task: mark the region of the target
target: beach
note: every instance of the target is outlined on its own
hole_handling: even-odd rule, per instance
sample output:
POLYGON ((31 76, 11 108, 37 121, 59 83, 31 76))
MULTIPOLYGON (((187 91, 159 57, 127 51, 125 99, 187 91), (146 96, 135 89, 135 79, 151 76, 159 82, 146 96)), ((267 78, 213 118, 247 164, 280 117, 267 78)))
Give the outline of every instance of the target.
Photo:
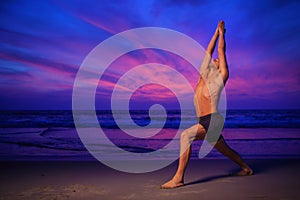
MULTIPOLYGON (((199 150, 203 141, 195 141, 192 145, 192 153, 185 177, 185 186, 170 190, 160 189, 160 185, 169 180, 176 171, 179 147, 179 134, 175 135, 181 122, 186 126, 190 126, 194 118, 193 113, 188 113, 180 122, 177 110, 170 114, 162 131, 150 137, 145 137, 152 134, 153 128, 130 129, 130 132, 142 133, 144 137, 130 137, 123 132, 115 123, 110 113, 103 112, 98 115, 100 124, 106 124, 102 129, 105 135, 93 130, 86 132, 92 138, 88 140, 101 156, 102 162, 95 159, 87 149, 73 122, 71 111, 2 111, 0 134, 0 200, 21 199, 126 199, 218 199, 271 199, 279 199, 283 200, 298 199, 299 194, 300 140, 299 111, 282 110, 284 111, 229 111, 226 118, 225 127, 222 133, 228 145, 238 152, 254 170, 254 176, 238 177, 230 176, 230 173, 239 171, 239 167, 214 149, 202 159, 199 158, 199 150), (125 161, 136 165, 133 172, 137 172, 141 167, 131 160, 142 160, 147 159, 145 163, 150 164, 170 160, 169 165, 165 165, 154 171, 141 173, 129 173, 113 169, 103 164, 103 161, 115 160, 119 162, 125 161), (146 155, 161 149, 163 150, 150 158, 146 155), (121 155, 117 148, 130 153, 121 155), (171 146, 167 146, 171 141, 176 143, 171 146)), ((138 111, 132 116, 141 124, 146 124, 149 119, 146 111, 138 111)), ((159 124, 164 119, 158 114, 153 120, 154 125, 159 124)), ((81 116, 83 124, 88 123, 83 129, 90 128, 88 117, 81 116)), ((121 122, 126 125, 128 120, 121 122)))
POLYGON ((170 190, 160 189, 160 185, 169 179, 173 174, 177 166, 177 162, 172 163, 171 165, 155 172, 136 174, 117 171, 106 166, 97 161, 90 161, 86 162, 80 161, 34 161, 0 162, 1 174, 0 199, 75 199, 273 199, 298 199, 299 195, 299 181, 300 175, 299 171, 300 163, 300 159, 251 159, 247 161, 255 171, 255 175, 242 177, 230 176, 229 173, 240 169, 228 159, 200 159, 191 161, 188 166, 185 178, 185 186, 170 190))

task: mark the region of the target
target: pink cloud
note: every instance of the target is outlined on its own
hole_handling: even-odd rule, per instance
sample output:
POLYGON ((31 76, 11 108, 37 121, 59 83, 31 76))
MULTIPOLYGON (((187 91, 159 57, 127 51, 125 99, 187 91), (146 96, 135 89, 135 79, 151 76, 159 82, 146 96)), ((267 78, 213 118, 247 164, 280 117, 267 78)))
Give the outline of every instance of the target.
MULTIPOLYGON (((106 95, 110 95, 111 91, 115 88, 128 93, 128 88, 132 87, 137 82, 141 82, 146 84, 140 88, 135 95, 137 99, 143 97, 158 99, 166 99, 171 98, 175 95, 167 89, 163 89, 161 86, 150 84, 148 83, 158 83, 163 81, 166 86, 171 86, 177 91, 179 95, 187 95, 187 89, 185 85, 178 80, 176 82, 174 79, 177 75, 170 71, 162 68, 159 70, 154 71, 148 68, 147 67, 147 63, 157 63, 166 65, 177 71, 176 73, 180 74, 188 81, 192 88, 195 88, 199 75, 196 69, 195 69, 185 61, 177 56, 171 54, 166 52, 159 52, 155 50, 151 49, 148 49, 128 54, 122 56, 113 63, 109 67, 105 72, 98 84, 98 95, 105 95, 105 91, 107 92, 106 95), (122 85, 116 83, 122 76, 126 75, 125 73, 140 65, 144 66, 143 70, 131 77, 122 85)), ((120 99, 124 97, 118 95, 120 99)))

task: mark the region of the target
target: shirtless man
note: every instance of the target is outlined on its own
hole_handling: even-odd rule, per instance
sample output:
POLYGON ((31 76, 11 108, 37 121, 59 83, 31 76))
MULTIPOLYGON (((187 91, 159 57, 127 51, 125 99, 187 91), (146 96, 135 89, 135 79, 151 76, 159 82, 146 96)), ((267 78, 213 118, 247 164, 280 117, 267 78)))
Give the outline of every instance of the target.
POLYGON ((224 119, 221 114, 218 113, 218 104, 221 92, 225 85, 229 75, 225 52, 225 37, 224 39, 225 32, 224 21, 220 21, 216 30, 206 50, 207 56, 205 57, 200 69, 200 78, 197 84, 195 92, 194 101, 196 111, 199 121, 199 123, 183 131, 180 138, 180 156, 177 170, 172 179, 161 186, 162 189, 169 189, 179 187, 184 185, 184 173, 191 154, 191 143, 196 140, 202 140, 206 138, 217 150, 239 165, 243 169, 235 175, 243 176, 244 175, 252 175, 253 173, 252 169, 247 165, 239 155, 239 154, 229 147, 222 136, 221 133, 224 123, 224 119), (219 37, 218 46, 218 59, 214 59, 212 64, 209 63, 217 41, 219 37))

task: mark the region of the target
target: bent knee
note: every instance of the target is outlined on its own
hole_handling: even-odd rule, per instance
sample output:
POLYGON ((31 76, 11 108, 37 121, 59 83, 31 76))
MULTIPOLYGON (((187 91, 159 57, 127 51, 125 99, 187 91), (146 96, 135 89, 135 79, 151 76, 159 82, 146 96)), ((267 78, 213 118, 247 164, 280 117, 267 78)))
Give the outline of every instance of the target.
POLYGON ((180 138, 182 141, 187 141, 192 142, 194 140, 195 136, 196 135, 187 130, 186 130, 182 132, 180 138))

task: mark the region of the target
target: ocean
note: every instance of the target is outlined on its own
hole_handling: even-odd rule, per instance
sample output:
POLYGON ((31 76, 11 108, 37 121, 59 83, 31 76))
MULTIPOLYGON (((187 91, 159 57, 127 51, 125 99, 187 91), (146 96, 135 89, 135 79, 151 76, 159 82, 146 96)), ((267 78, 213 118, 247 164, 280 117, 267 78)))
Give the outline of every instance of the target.
MULTIPOLYGON (((88 152, 77 133, 74 123, 72 112, 71 110, 48 110, 36 111, 24 110, 20 111, 15 110, 11 111, 0 111, 0 161, 15 160, 73 160, 77 161, 88 160, 94 160, 93 156, 88 152)), ((228 144, 245 158, 300 158, 300 110, 227 110, 225 123, 223 133, 222 133, 228 144)), ((152 113, 151 120, 148 111, 142 110, 130 110, 131 119, 128 119, 125 111, 118 111, 118 123, 115 121, 111 111, 97 111, 97 115, 99 124, 105 133, 105 135, 99 135, 99 142, 94 145, 102 146, 102 150, 105 152, 104 159, 127 159, 121 156, 110 146, 106 146, 101 138, 106 137, 119 148, 132 153, 146 153, 153 152, 165 147, 172 140, 180 140, 175 136, 179 128, 186 128, 196 123, 195 113, 191 110, 184 111, 176 110, 167 111, 167 119, 160 112, 152 113), (129 120, 133 120, 137 126, 145 127, 137 130, 142 130, 142 134, 146 135, 161 125, 165 121, 162 128, 155 136, 139 138, 131 136, 123 132, 120 127, 127 127, 132 131, 136 131, 134 127, 129 126, 129 120), (151 128, 146 127, 151 123, 151 128)), ((154 159, 172 159, 178 155, 178 150, 179 146, 175 146, 154 159)), ((202 141, 194 141, 193 147, 192 159, 198 159, 198 154, 202 141)), ((222 159, 225 157, 215 150, 212 150, 204 159, 222 159)), ((95 126, 89 123, 89 118, 83 113, 78 120, 86 127, 95 126)))

